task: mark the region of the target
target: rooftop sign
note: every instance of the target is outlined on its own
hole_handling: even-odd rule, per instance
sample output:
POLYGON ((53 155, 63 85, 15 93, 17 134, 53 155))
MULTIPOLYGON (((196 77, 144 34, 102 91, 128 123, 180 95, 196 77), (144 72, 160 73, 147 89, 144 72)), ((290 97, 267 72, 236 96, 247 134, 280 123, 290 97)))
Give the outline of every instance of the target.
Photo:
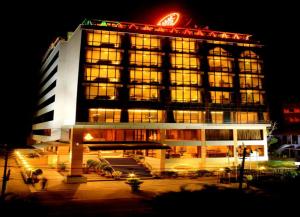
POLYGON ((171 13, 162 18, 157 24, 159 26, 175 26, 175 25, 179 20, 180 14, 175 12, 176 13, 171 13))

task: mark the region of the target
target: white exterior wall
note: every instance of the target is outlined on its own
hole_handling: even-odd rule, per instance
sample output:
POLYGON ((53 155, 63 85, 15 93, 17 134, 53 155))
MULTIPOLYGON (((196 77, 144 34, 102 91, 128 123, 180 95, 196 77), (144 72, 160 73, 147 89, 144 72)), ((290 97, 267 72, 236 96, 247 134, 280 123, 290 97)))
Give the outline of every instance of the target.
POLYGON ((75 124, 77 95, 79 70, 81 41, 82 30, 79 26, 68 41, 61 40, 56 46, 47 60, 43 65, 42 70, 49 64, 57 52, 59 52, 58 58, 47 71, 43 76, 41 81, 43 81, 57 65, 57 71, 52 78, 47 81, 40 91, 40 94, 56 80, 56 87, 39 99, 38 105, 42 103, 55 94, 55 101, 36 112, 36 116, 39 116, 48 112, 54 110, 53 120, 51 121, 35 124, 32 126, 33 130, 44 129, 51 129, 51 136, 47 136, 33 135, 33 140, 40 142, 53 141, 61 139, 61 130, 62 126, 68 124, 73 125, 75 124))

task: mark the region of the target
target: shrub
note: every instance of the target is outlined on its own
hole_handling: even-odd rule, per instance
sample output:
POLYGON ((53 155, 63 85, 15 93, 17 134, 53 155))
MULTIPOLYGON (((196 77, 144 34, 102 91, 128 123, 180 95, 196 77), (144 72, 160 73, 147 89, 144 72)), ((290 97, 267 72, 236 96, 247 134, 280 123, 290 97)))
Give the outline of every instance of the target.
POLYGON ((112 176, 115 178, 113 179, 117 179, 116 180, 121 178, 122 172, 120 171, 114 171, 112 174, 112 176))
POLYGON ((132 192, 136 192, 140 190, 140 185, 144 182, 139 179, 141 178, 134 177, 130 177, 129 179, 128 177, 125 183, 129 185, 131 188, 132 192))

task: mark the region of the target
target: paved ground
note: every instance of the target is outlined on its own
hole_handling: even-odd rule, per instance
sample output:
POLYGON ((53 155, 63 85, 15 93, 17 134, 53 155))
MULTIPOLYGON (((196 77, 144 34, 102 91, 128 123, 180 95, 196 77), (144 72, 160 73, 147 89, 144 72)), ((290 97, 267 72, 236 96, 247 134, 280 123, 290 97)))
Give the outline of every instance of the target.
MULTIPOLYGON (((21 175, 20 169, 18 164, 16 162, 14 157, 12 156, 11 155, 8 161, 8 169, 12 170, 11 171, 11 173, 9 181, 7 183, 6 193, 14 193, 20 195, 28 195, 31 193, 28 185, 25 184, 21 175)), ((0 173, 1 177, 0 184, 2 187, 2 183, 4 164, 4 159, 2 158, 0 158, 0 173)))

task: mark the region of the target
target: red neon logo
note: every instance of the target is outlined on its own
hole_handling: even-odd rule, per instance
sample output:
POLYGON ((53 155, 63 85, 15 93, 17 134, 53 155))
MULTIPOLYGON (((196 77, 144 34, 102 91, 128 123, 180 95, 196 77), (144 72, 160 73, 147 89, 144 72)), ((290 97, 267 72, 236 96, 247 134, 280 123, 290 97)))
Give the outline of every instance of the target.
POLYGON ((159 26, 173 26, 178 22, 180 15, 179 13, 171 13, 161 19, 157 24, 159 26))

